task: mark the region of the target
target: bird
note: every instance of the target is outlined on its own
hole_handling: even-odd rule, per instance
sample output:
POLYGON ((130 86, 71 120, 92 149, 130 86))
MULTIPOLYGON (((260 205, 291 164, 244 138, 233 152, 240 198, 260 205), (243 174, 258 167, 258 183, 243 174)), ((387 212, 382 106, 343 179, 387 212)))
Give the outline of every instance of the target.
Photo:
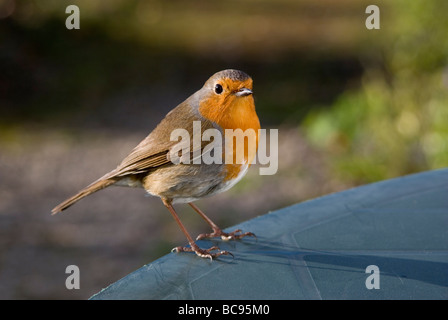
POLYGON ((142 188, 149 194, 160 198, 171 214, 188 241, 189 246, 174 247, 173 252, 194 252, 198 257, 213 259, 223 255, 234 255, 215 246, 206 249, 200 248, 185 227, 172 204, 188 204, 202 217, 211 228, 213 232, 197 235, 196 240, 219 237, 223 240, 236 240, 248 236, 256 236, 251 232, 243 233, 240 229, 227 233, 220 228, 202 211, 192 202, 228 190, 241 180, 254 160, 258 146, 260 127, 260 121, 256 112, 253 94, 253 79, 243 71, 232 69, 226 69, 213 74, 204 84, 202 88, 194 93, 167 114, 148 136, 141 141, 121 162, 117 167, 58 205, 51 211, 53 215, 66 209, 78 201, 91 194, 110 186, 121 186, 142 188), (214 137, 216 145, 225 146, 221 149, 215 149, 217 159, 223 160, 209 163, 194 161, 198 151, 203 152, 209 141, 201 141, 199 145, 190 141, 191 148, 184 161, 172 161, 174 149, 180 140, 172 139, 172 132, 177 129, 186 130, 191 136, 197 133, 203 134, 209 128, 223 135, 214 137), (251 131, 256 133, 239 140, 226 134, 228 130, 244 132, 251 131), (196 132, 198 127, 195 123, 200 125, 200 132, 196 132), (238 152, 243 144, 244 152, 238 152))

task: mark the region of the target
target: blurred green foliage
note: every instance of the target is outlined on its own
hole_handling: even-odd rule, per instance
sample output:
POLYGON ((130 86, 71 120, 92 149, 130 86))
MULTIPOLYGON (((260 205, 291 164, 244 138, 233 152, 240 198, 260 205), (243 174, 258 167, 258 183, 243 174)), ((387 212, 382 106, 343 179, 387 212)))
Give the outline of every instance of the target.
POLYGON ((370 50, 362 55, 365 70, 360 88, 344 92, 332 105, 315 111, 308 115, 304 122, 307 136, 314 145, 325 150, 329 157, 334 174, 343 180, 354 181, 360 184, 398 176, 414 172, 444 167, 448 165, 448 26, 446 22, 447 1, 405 1, 397 0, 390 3, 391 15, 381 21, 381 29, 369 31, 376 37, 370 50))
POLYGON ((166 112, 194 91, 209 76, 218 70, 231 67, 245 70, 255 78, 256 104, 263 126, 303 126, 308 140, 327 155, 335 176, 343 180, 364 183, 448 165, 447 98, 448 74, 447 64, 448 40, 448 26, 445 22, 448 2, 443 0, 381 1, 377 3, 381 10, 381 30, 367 30, 364 25, 366 17, 365 10, 370 1, 345 0, 341 1, 251 0, 244 1, 230 0, 226 2, 141 0, 116 0, 107 2, 82 0, 70 1, 25 1, 5 0, 0 7, 0 109, 0 131, 13 124, 38 123, 60 130, 70 127, 94 126, 130 130, 148 130, 166 112), (70 4, 79 5, 81 12, 81 29, 73 32, 65 28, 65 7, 70 4))

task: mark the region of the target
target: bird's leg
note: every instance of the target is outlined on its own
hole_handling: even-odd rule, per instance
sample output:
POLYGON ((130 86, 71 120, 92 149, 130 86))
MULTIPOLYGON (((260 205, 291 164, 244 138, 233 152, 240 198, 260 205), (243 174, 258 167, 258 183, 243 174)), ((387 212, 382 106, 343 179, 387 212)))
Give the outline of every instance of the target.
POLYGON ((172 202, 162 199, 164 204, 170 212, 189 242, 190 247, 176 247, 171 251, 178 252, 195 252, 199 257, 212 259, 218 257, 222 255, 233 255, 229 252, 224 250, 220 250, 216 245, 208 249, 203 249, 199 248, 190 235, 180 220, 171 203, 172 202), (219 252, 211 252, 217 250, 219 252))
POLYGON ((228 233, 224 232, 208 217, 194 204, 193 203, 189 203, 190 206, 209 224, 213 231, 212 233, 204 234, 200 234, 196 239, 196 240, 200 240, 206 238, 221 237, 222 240, 226 241, 231 240, 240 239, 246 236, 254 236, 255 238, 255 234, 251 232, 242 233, 242 229, 238 229, 232 232, 228 233))

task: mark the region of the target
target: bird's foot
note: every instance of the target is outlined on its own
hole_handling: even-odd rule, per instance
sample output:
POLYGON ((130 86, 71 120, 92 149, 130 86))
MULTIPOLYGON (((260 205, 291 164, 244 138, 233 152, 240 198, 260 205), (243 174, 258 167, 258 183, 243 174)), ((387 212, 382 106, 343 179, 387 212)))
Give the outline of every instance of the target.
POLYGON ((238 229, 232 232, 228 233, 224 232, 220 229, 214 229, 212 233, 205 234, 201 234, 197 236, 196 240, 201 240, 207 238, 221 237, 222 240, 227 241, 231 240, 240 239, 246 236, 251 236, 256 237, 254 233, 250 232, 242 233, 242 229, 238 229))
POLYGON ((218 257, 222 255, 230 255, 234 258, 233 254, 225 250, 220 250, 218 246, 214 246, 208 249, 202 249, 200 248, 195 244, 190 247, 176 247, 172 249, 172 252, 195 252, 199 257, 204 258, 208 258, 211 260, 218 257), (211 252, 214 251, 217 250, 217 252, 211 252))

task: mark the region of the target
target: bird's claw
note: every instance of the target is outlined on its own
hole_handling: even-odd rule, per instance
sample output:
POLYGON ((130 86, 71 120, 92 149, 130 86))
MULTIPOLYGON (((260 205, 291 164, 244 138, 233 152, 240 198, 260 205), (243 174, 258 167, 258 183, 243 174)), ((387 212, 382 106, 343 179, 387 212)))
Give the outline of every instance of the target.
POLYGON ((177 252, 175 253, 184 252, 193 252, 197 255, 202 258, 208 258, 212 261, 213 258, 216 258, 222 255, 231 255, 234 259, 234 255, 228 251, 224 250, 220 250, 219 247, 215 246, 212 247, 208 249, 202 249, 195 245, 196 246, 188 247, 176 247, 172 249, 172 252, 177 252), (211 252, 215 250, 219 250, 218 252, 211 252))
POLYGON ((234 240, 240 239, 246 236, 252 236, 256 238, 255 234, 251 232, 242 233, 242 229, 238 229, 232 232, 228 233, 224 232, 220 229, 216 229, 211 233, 205 234, 201 234, 197 236, 196 240, 201 240, 207 238, 221 237, 221 239, 225 241, 234 240))

